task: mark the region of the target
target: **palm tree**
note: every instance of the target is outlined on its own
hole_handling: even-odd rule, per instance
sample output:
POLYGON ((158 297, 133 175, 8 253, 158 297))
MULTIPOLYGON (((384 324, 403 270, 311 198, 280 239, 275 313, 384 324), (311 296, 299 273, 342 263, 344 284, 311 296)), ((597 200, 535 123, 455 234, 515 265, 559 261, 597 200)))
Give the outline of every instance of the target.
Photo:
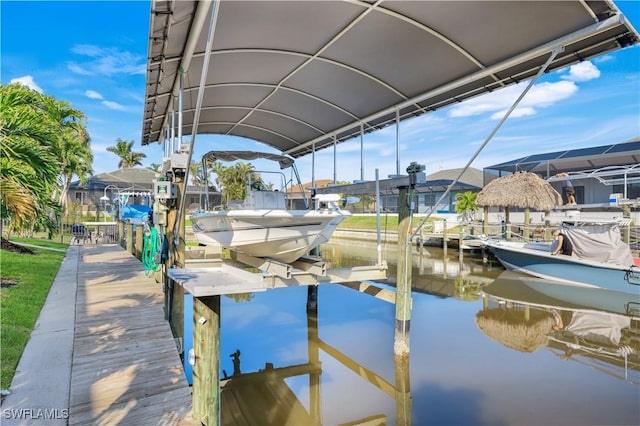
POLYGON ((85 115, 65 101, 56 101, 53 97, 44 96, 44 107, 47 114, 52 121, 58 124, 60 130, 56 132, 56 136, 52 141, 54 154, 58 161, 58 187, 54 192, 52 199, 62 205, 66 205, 67 193, 74 175, 78 176, 80 182, 84 183, 93 172, 92 167, 93 156, 90 146, 90 138, 84 123, 85 115))
POLYGON ((469 191, 462 193, 457 193, 455 196, 456 203, 455 208, 456 213, 459 213, 463 215, 463 220, 466 222, 473 220, 473 216, 474 212, 478 209, 476 202, 477 193, 469 191))
POLYGON ((0 185, 1 201, 0 210, 3 218, 7 217, 11 218, 11 228, 18 227, 29 222, 33 222, 39 216, 46 216, 47 208, 51 203, 52 188, 55 186, 58 168, 51 141, 56 139, 57 125, 45 112, 43 95, 20 84, 0 85, 0 163, 0 185))
POLYGON ((152 163, 146 168, 157 173, 159 173, 161 172, 162 164, 152 163))
POLYGON ((118 166, 118 168, 125 168, 134 167, 137 165, 142 165, 142 159, 146 157, 146 154, 138 152, 133 152, 132 147, 135 141, 125 141, 119 138, 116 141, 116 145, 114 146, 107 147, 107 151, 112 152, 117 155, 120 159, 118 166))
POLYGON ((209 170, 207 170, 206 177, 203 172, 202 167, 202 162, 191 162, 190 167, 190 171, 189 176, 191 180, 191 184, 194 186, 203 186, 207 183, 209 176, 209 170))
POLYGON ((238 162, 232 166, 226 167, 219 162, 215 162, 213 166, 214 171, 217 175, 216 182, 221 189, 222 199, 227 201, 232 200, 243 200, 246 194, 245 191, 247 179, 252 182, 258 182, 262 183, 262 179, 254 170, 254 166, 250 163, 246 164, 242 162, 238 162))

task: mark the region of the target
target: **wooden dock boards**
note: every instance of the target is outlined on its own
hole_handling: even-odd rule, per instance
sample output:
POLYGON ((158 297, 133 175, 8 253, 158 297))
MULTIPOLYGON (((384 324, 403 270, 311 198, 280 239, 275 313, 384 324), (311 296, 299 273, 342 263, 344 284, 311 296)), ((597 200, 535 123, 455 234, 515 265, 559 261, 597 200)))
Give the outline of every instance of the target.
POLYGON ((81 259, 78 265, 78 287, 76 299, 76 324, 72 362, 69 424, 196 424, 189 414, 192 403, 191 391, 185 379, 182 366, 169 325, 164 319, 162 287, 151 278, 145 276, 142 264, 119 246, 83 246, 81 250, 81 259))

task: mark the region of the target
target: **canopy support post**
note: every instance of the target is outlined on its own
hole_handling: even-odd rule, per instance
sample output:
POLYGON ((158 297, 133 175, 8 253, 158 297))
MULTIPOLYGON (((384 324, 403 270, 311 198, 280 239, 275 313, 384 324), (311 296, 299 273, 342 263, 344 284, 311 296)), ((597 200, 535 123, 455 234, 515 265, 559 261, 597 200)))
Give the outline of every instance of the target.
POLYGON ((400 120, 399 113, 399 108, 396 108, 396 175, 400 175, 400 167, 399 148, 399 124, 400 120))
POLYGON ((409 339, 411 311, 411 293, 412 271, 411 246, 408 236, 409 236, 412 217, 411 211, 413 191, 413 187, 399 186, 398 205, 398 246, 397 277, 395 310, 394 357, 408 357, 410 350, 409 339))
POLYGON ((333 140, 333 183, 336 184, 337 182, 337 137, 338 136, 334 135, 333 140))
POLYGON ((363 154, 364 148, 364 126, 362 122, 360 125, 360 164, 361 162, 360 169, 360 180, 364 182, 364 152, 363 154))

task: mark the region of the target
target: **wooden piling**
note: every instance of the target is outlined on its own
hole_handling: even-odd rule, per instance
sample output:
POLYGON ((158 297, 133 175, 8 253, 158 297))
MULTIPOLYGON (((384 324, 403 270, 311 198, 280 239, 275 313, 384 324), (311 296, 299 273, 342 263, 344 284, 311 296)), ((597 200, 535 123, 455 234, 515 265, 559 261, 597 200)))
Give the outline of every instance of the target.
POLYGON ((447 221, 443 219, 443 256, 446 258, 448 254, 448 244, 447 225, 447 221))
POLYGON ((551 230, 550 211, 546 209, 545 213, 544 224, 545 228, 544 235, 544 239, 547 241, 551 240, 551 230))
MULTIPOLYGON (((623 241, 628 244, 630 243, 630 228, 628 225, 623 228, 623 241)), ((630 218, 631 214, 631 205, 626 203, 622 205, 623 213, 623 217, 626 218, 630 218)))
POLYGON ((129 221, 126 225, 126 251, 131 254, 133 254, 134 237, 133 224, 129 221))
POLYGON ((185 268, 185 245, 186 231, 184 218, 181 220, 179 203, 181 199, 181 194, 185 189, 184 180, 176 175, 175 180, 177 188, 177 193, 176 204, 168 209, 167 214, 166 237, 168 241, 169 249, 168 258, 165 265, 163 279, 165 287, 165 318, 171 322, 172 328, 176 328, 172 318, 183 316, 184 312, 179 312, 173 313, 173 307, 174 293, 176 286, 171 278, 168 277, 167 273, 169 269, 174 267, 185 268))
POLYGON ((395 375, 395 389, 396 411, 396 418, 395 425, 402 426, 411 426, 411 421, 412 403, 410 387, 410 381, 409 356, 400 357, 395 355, 394 359, 395 375))
POLYGON ((531 233, 530 232, 530 222, 531 224, 530 215, 530 208, 526 206, 524 214, 524 229, 523 233, 524 233, 523 237, 525 242, 529 242, 531 233))
POLYGON ((308 359, 310 364, 315 367, 309 374, 309 416, 313 419, 314 423, 318 425, 322 424, 321 417, 321 382, 320 378, 321 374, 321 365, 319 343, 319 338, 317 316, 317 311, 307 310, 308 351, 308 359))
POLYGON ((142 259, 143 248, 144 226, 140 225, 139 225, 135 227, 135 257, 140 260, 142 259))
POLYGON ((308 313, 313 312, 317 313, 317 306, 318 286, 316 285, 311 285, 307 286, 307 303, 306 308, 308 313))
POLYGON ((489 208, 488 206, 484 206, 483 211, 483 234, 487 236, 489 235, 489 208))
POLYGON ((411 283, 412 277, 411 246, 408 240, 411 219, 409 206, 412 195, 407 187, 400 187, 398 201, 398 250, 397 275, 395 328, 394 345, 394 354, 397 356, 408 356, 409 352, 409 337, 411 305, 411 283))
POLYGON ((510 219, 510 210, 509 206, 505 206, 504 210, 505 216, 505 231, 503 235, 503 238, 507 240, 511 240, 512 238, 512 231, 510 219))
POLYGON ((119 221, 117 225, 118 227, 118 244, 122 247, 124 248, 125 247, 124 238, 124 222, 120 221, 119 221))
POLYGON ((220 425, 220 388, 219 365, 220 337, 220 296, 206 296, 194 298, 193 309, 193 319, 194 323, 193 334, 193 347, 195 355, 195 363, 193 367, 193 418, 205 425, 220 425))
POLYGON ((459 238, 458 242, 459 248, 459 262, 462 263, 463 261, 463 251, 464 231, 464 226, 460 226, 459 229, 459 238))

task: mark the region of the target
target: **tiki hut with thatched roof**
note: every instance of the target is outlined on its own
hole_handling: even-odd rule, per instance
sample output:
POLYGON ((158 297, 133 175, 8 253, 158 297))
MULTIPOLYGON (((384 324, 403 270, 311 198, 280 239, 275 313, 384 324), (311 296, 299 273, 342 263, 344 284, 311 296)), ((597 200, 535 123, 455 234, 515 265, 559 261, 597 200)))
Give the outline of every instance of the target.
POLYGON ((527 172, 518 172, 493 180, 478 193, 475 204, 485 209, 485 234, 487 234, 488 212, 488 207, 505 207, 505 221, 509 223, 509 207, 525 208, 525 224, 524 237, 527 241, 529 237, 530 209, 545 211, 548 216, 550 210, 562 204, 562 197, 551 185, 536 174, 527 172))

